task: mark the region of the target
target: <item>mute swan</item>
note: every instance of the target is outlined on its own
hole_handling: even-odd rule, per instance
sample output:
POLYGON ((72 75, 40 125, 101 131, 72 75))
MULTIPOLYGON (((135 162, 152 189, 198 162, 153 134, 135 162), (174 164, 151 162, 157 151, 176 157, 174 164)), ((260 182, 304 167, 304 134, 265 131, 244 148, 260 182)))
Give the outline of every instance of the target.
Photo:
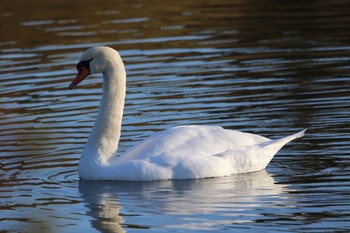
POLYGON ((98 45, 87 50, 82 54, 81 59, 77 66, 78 74, 69 86, 70 90, 75 87, 90 74, 97 73, 103 73, 103 92, 96 120, 81 156, 79 164, 79 174, 81 179, 88 180, 121 180, 128 181, 205 178, 211 177, 228 176, 235 173, 241 173, 257 171, 265 168, 277 152, 288 142, 304 135, 305 130, 277 140, 273 140, 257 135, 224 129, 218 126, 198 126, 194 125, 173 127, 153 135, 127 151, 120 157, 116 156, 117 149, 120 137, 126 87, 126 71, 122 60, 118 52, 111 48, 98 45))

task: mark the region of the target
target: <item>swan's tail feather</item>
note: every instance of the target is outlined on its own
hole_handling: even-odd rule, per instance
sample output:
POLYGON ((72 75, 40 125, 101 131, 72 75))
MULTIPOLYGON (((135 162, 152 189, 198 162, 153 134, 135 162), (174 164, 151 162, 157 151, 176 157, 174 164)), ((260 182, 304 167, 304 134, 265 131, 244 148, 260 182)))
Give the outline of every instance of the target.
POLYGON ((291 141, 297 138, 304 136, 305 132, 308 129, 305 129, 301 131, 296 133, 289 136, 284 137, 280 139, 275 140, 271 140, 266 143, 265 143, 261 146, 265 147, 268 147, 276 149, 278 151, 280 149, 286 144, 291 141))
POLYGON ((303 137, 305 135, 305 131, 308 129, 305 129, 301 131, 291 135, 278 140, 277 141, 281 140, 282 141, 286 141, 287 144, 288 142, 297 138, 303 137))

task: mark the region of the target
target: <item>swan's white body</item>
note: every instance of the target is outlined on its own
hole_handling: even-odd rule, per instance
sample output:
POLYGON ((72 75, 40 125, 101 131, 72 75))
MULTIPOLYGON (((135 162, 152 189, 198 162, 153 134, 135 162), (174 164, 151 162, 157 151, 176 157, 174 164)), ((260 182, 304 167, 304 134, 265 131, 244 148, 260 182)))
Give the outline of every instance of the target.
POLYGON ((69 88, 74 87, 88 75, 92 73, 102 72, 104 77, 103 84, 103 93, 98 114, 90 136, 82 154, 79 165, 79 174, 81 179, 92 180, 128 180, 132 181, 147 180, 188 179, 226 176, 236 173, 252 172, 264 169, 278 151, 288 142, 304 135, 304 131, 277 140, 273 140, 257 135, 224 129, 217 126, 179 126, 157 133, 133 147, 120 157, 116 157, 117 148, 119 142, 125 95, 126 75, 123 63, 118 53, 111 48, 99 46, 91 48, 84 52, 78 67, 79 73, 69 88))

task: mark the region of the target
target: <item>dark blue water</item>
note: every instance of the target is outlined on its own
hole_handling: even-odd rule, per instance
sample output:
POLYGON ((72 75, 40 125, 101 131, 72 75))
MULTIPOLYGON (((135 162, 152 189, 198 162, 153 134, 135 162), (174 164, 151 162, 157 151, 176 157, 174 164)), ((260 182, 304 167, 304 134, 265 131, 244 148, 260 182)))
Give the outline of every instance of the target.
POLYGON ((46 1, 24 2, 15 0, 0 3, 1 32, 0 41, 0 231, 11 232, 239 232, 348 232, 350 228, 350 154, 349 114, 350 110, 350 65, 350 4, 343 0, 329 1, 220 1, 211 2, 183 1, 122 1, 98 2, 46 1), (94 45, 108 45, 118 50, 124 59, 127 71, 127 95, 120 148, 120 153, 152 133, 172 126, 186 124, 208 124, 255 133, 272 138, 278 138, 308 127, 307 134, 283 148, 264 171, 205 180, 118 183, 114 182, 80 182, 77 171, 79 157, 95 118, 101 92, 101 79, 99 75, 84 81, 84 85, 72 91, 67 87, 75 75, 75 66, 82 51, 94 45))

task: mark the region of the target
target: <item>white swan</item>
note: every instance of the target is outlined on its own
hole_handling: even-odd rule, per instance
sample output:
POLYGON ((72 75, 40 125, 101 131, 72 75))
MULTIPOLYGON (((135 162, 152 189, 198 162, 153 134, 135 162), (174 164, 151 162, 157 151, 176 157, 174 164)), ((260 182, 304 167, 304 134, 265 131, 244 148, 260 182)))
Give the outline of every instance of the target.
POLYGON ((278 140, 273 140, 257 135, 224 129, 217 126, 177 126, 155 134, 130 149, 120 157, 116 156, 120 135, 126 89, 126 74, 124 65, 118 52, 109 47, 97 46, 87 50, 82 54, 81 59, 77 66, 78 74, 68 88, 72 89, 91 73, 103 73, 103 93, 97 117, 91 133, 80 158, 79 169, 80 178, 86 180, 127 180, 131 181, 146 180, 187 179, 227 176, 236 173, 252 172, 264 169, 278 151, 288 142, 304 135, 305 130, 278 140))

